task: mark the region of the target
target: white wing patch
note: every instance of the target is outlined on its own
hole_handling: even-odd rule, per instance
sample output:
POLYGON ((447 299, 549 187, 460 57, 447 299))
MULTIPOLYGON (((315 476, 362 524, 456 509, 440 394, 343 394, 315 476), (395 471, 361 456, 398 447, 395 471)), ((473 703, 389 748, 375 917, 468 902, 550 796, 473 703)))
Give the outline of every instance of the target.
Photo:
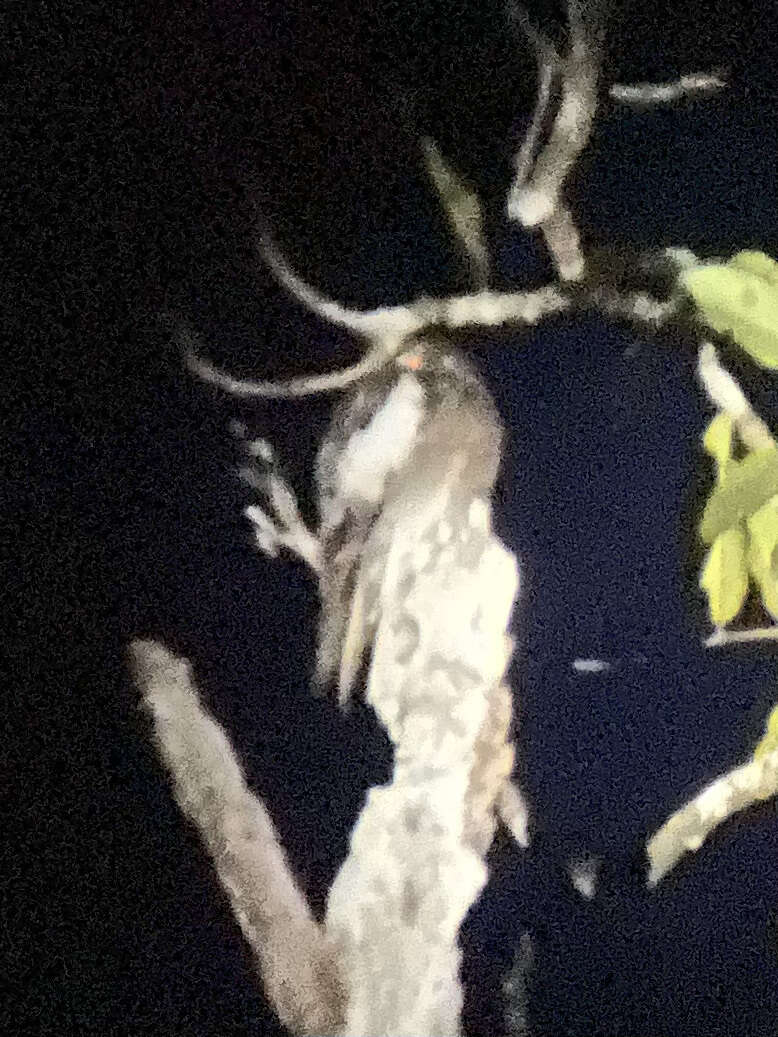
POLYGON ((338 498, 343 499, 359 499, 377 505, 382 501, 387 476, 402 466, 411 452, 416 441, 418 429, 424 415, 424 391, 417 378, 410 374, 404 374, 391 391, 384 404, 364 429, 352 435, 338 463, 338 498))

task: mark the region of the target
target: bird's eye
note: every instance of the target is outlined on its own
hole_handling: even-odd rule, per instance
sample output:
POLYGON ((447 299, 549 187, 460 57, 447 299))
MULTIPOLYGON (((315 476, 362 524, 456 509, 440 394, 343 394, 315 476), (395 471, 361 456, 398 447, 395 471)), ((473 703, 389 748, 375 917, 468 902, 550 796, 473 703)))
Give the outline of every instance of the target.
POLYGON ((398 357, 398 364, 413 372, 420 370, 424 365, 424 358, 422 353, 417 351, 412 351, 403 354, 398 357))

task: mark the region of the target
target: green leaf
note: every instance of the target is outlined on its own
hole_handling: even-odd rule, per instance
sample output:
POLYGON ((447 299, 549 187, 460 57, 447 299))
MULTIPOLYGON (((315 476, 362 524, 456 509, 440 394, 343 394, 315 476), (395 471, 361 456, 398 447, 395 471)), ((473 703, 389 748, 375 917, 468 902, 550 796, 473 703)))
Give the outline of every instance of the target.
POLYGON ((742 461, 730 461, 727 467, 726 483, 715 488, 705 507, 700 527, 700 532, 704 543, 711 544, 719 534, 752 515, 769 500, 778 494, 778 449, 772 447, 752 452, 742 461))
POLYGON ((706 591, 710 615, 713 623, 718 627, 724 626, 733 620, 740 610, 746 597, 748 589, 748 575, 746 565, 746 547, 744 530, 740 526, 726 530, 717 536, 709 552, 700 577, 700 585, 706 591))
POLYGON ((767 719, 765 734, 755 748, 753 755, 754 759, 758 759, 778 749, 778 704, 772 710, 767 719))
POLYGON ((716 331, 723 334, 731 334, 735 341, 761 365, 773 369, 778 369, 778 284, 773 279, 771 260, 760 253, 742 253, 729 264, 716 264, 702 265, 682 272, 680 279, 694 299, 704 320, 716 331))
POLYGON ((733 420, 729 415, 722 412, 716 415, 709 423, 703 437, 703 445, 705 449, 716 461, 718 482, 722 483, 728 463, 731 459, 733 442, 733 420))
POLYGON ((729 260, 728 266, 755 274, 773 285, 778 286, 778 262, 763 252, 752 250, 745 250, 738 253, 729 260))
POLYGON ((778 544, 778 498, 773 498, 747 519, 749 536, 748 549, 748 568, 759 588, 762 602, 774 619, 778 619, 778 575, 774 561, 778 544))

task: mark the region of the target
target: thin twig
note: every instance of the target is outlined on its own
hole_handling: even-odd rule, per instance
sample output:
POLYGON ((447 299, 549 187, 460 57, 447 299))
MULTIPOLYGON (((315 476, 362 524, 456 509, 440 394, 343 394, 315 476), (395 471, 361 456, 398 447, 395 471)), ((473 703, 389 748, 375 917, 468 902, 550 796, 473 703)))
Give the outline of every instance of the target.
POLYGON ((483 209, 476 190, 468 184, 464 180, 444 157, 437 144, 432 138, 426 137, 421 141, 427 170, 437 191, 448 220, 468 264, 471 286, 481 290, 488 285, 490 267, 489 254, 484 232, 483 209))
POLYGON ((539 61, 537 98, 532 119, 515 159, 515 178, 507 198, 507 210, 510 218, 516 218, 513 211, 519 204, 518 194, 529 177, 534 159, 541 128, 549 107, 552 87, 557 70, 556 65, 550 60, 539 61))
POLYGON ((704 641, 705 647, 720 647, 732 644, 762 641, 778 641, 778 625, 744 630, 729 630, 725 628, 718 628, 704 641))
POLYGON ((707 341, 701 344, 698 357, 698 375, 709 398, 716 407, 731 417, 738 434, 746 447, 750 450, 756 450, 773 447, 777 445, 766 424, 756 413, 734 378, 720 363, 716 350, 711 342, 707 341))
POLYGON ((201 342, 192 330, 183 325, 176 332, 185 367, 198 378, 234 396, 284 399, 343 390, 384 367, 401 348, 404 342, 402 338, 368 350, 363 358, 353 365, 320 375, 305 375, 298 378, 281 381, 239 379, 222 370, 203 356, 201 342))
POLYGON ((585 272, 585 261, 578 230, 570 210, 559 197, 555 209, 542 225, 542 230, 547 246, 555 264, 560 279, 564 282, 578 282, 583 279, 585 272))
POLYGON ((636 107, 647 107, 670 103, 687 98, 692 99, 699 96, 706 96, 726 88, 728 84, 722 75, 714 73, 695 73, 682 76, 675 80, 664 83, 614 84, 610 87, 609 96, 618 103, 636 107))
POLYGON ((548 111, 553 84, 559 73, 561 62, 557 51, 551 41, 532 24, 525 9, 520 4, 510 3, 507 6, 509 17, 519 25, 535 52, 538 68, 538 86, 535 107, 531 121, 515 159, 515 178, 508 197, 507 206, 509 216, 513 219, 512 208, 518 204, 518 193, 529 177, 543 123, 548 111))

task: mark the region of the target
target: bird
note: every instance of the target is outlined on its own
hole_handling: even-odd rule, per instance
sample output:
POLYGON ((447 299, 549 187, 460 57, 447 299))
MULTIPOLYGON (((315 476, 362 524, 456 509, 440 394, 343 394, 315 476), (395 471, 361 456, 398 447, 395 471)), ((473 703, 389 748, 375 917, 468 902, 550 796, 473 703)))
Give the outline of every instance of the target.
POLYGON ((503 431, 498 411, 481 376, 460 350, 428 333, 408 347, 380 371, 369 374, 336 409, 317 456, 315 476, 318 502, 320 559, 319 586, 321 605, 314 683, 321 690, 337 683, 340 704, 348 703, 365 652, 376 625, 375 604, 389 546, 399 517, 420 493, 426 494, 447 482, 471 497, 491 495, 499 467, 503 431))

